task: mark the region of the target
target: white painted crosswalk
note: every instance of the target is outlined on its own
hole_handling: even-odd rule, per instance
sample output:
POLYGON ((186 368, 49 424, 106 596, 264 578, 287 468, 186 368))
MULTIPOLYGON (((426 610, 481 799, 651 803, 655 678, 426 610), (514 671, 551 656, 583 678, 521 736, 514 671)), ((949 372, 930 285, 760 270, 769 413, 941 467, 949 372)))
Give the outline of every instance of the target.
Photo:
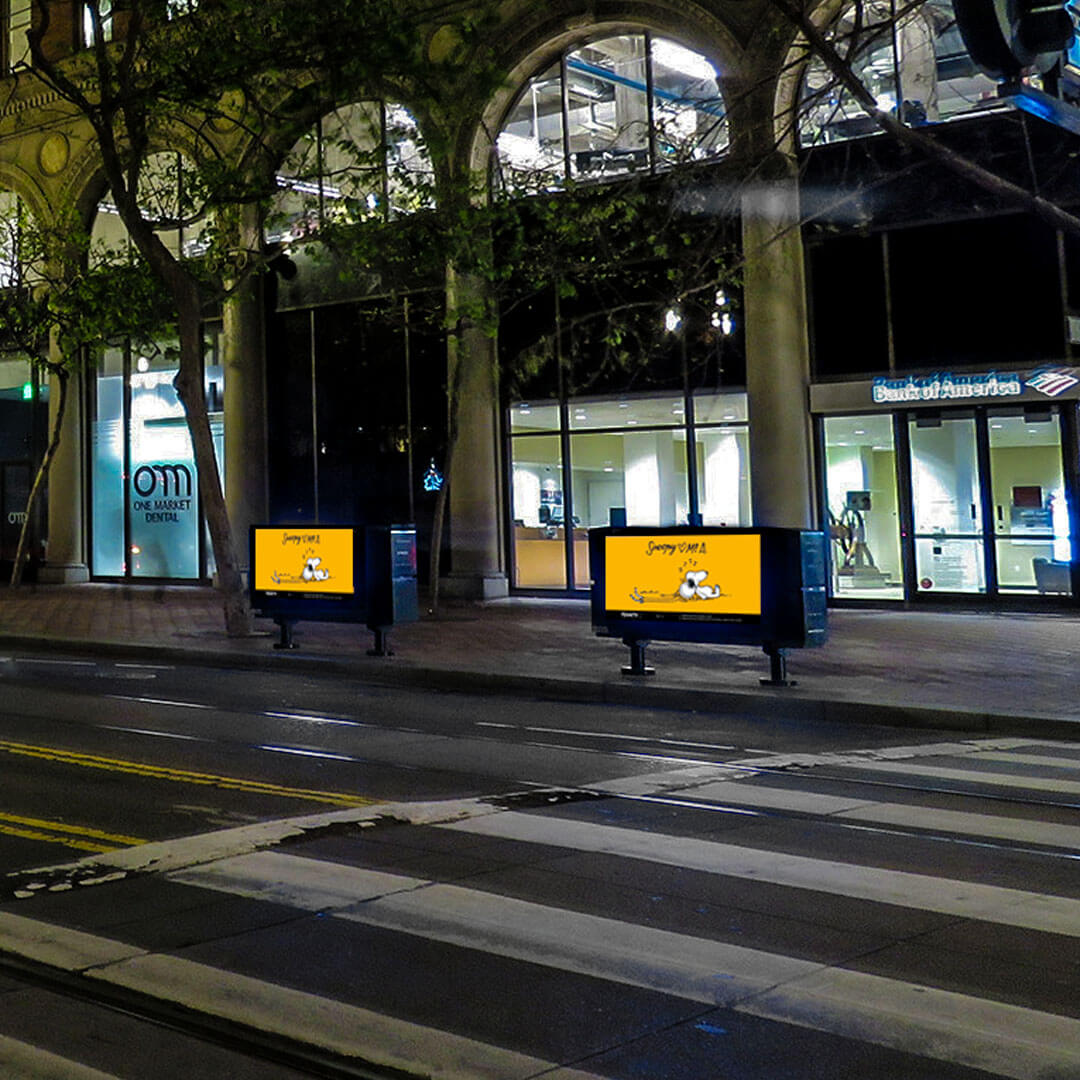
POLYGON ((167 885, 276 907, 275 921, 305 934, 289 969, 265 973, 270 929, 215 948, 165 954, 131 936, 118 940, 0 914, 0 949, 248 1025, 278 1025, 278 1034, 349 1054, 376 1047, 378 1059, 407 1070, 435 1065, 434 1076, 670 1078, 710 1080, 726 1074, 699 1044, 705 1031, 721 1040, 733 1032, 781 1046, 807 1038, 805 1071, 744 1061, 740 1077, 896 1076, 1035 1080, 1080 1078, 1080 843, 1080 815, 1072 793, 1080 784, 1080 757, 1072 744, 998 739, 844 754, 767 756, 614 781, 566 798, 457 802, 441 816, 432 806, 354 812, 370 826, 355 839, 253 851, 248 844, 163 875, 167 885), (552 1010, 555 995, 643 1017, 617 1036, 572 1036, 536 1023, 526 1036, 490 1018, 552 1010), (383 1007, 377 981, 394 979, 380 955, 422 969, 424 985, 452 988, 465 978, 475 1001, 416 990, 383 1007), (343 957, 357 957, 359 978, 320 985, 320 970, 335 969, 343 957), (851 1059, 834 1073, 820 1063, 851 1059))

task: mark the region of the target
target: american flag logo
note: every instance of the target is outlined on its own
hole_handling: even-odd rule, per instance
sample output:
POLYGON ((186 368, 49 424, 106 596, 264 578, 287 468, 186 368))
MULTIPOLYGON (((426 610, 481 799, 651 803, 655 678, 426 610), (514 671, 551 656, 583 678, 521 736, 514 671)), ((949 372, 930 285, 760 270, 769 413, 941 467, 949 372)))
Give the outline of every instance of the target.
POLYGON ((1037 374, 1025 382, 1027 386, 1050 397, 1055 397, 1074 386, 1080 381, 1072 375, 1064 371, 1045 371, 1037 374))

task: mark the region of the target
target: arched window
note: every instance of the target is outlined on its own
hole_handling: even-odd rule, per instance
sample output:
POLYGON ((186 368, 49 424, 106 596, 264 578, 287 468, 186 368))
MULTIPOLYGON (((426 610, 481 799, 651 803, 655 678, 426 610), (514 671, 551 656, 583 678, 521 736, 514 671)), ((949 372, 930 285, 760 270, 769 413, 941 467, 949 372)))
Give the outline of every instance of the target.
POLYGON ((17 195, 7 190, 0 190, 0 288, 4 289, 17 287, 24 284, 26 269, 23 264, 22 250, 25 216, 25 208, 17 195))
MULTIPOLYGON (((895 5, 883 0, 862 0, 845 8, 828 29, 830 38, 877 101, 879 108, 897 113, 906 124, 917 125, 940 122, 980 109, 1002 107, 994 82, 977 70, 967 53, 957 28, 952 0, 933 0, 897 16, 895 5)), ((811 57, 803 80, 799 119, 800 142, 804 147, 877 132, 877 126, 845 90, 840 89, 820 58, 811 57)))
POLYGON ((376 218, 385 220, 418 210, 433 203, 433 175, 428 154, 416 121, 403 105, 371 101, 342 106, 325 116, 291 148, 277 173, 278 192, 268 231, 272 239, 285 239, 309 234, 327 222, 348 224, 376 218))
POLYGON ((727 149, 728 137, 727 120, 716 66, 706 57, 667 38, 642 33, 615 36, 576 47, 550 67, 531 78, 504 121, 496 143, 496 185, 511 193, 558 188, 570 180, 597 180, 714 157, 727 149))
MULTIPOLYGON (((143 214, 153 225, 164 245, 179 258, 197 256, 205 250, 204 233, 207 227, 207 217, 197 205, 197 186, 194 182, 194 170, 178 151, 159 151, 147 155, 139 175, 138 200, 143 214)), ((121 250, 128 242, 127 232, 110 197, 106 196, 98 205, 91 233, 91 257, 101 257, 105 252, 121 250)))

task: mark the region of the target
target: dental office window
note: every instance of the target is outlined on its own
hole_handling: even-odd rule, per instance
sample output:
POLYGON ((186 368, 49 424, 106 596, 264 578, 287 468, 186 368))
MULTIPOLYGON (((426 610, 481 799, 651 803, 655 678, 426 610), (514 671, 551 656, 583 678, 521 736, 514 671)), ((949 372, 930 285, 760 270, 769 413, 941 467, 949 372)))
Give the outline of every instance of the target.
MULTIPOLYGON (((879 109, 890 111, 912 126, 939 122, 977 110, 1003 107, 994 82, 975 68, 961 40, 951 0, 932 0, 912 10, 880 0, 873 0, 848 6, 830 26, 827 34, 843 55, 851 58, 852 69, 875 98, 879 109)), ((803 81, 798 132, 803 147, 875 133, 880 129, 848 92, 838 87, 822 60, 810 58, 803 81)))
POLYGON ((728 127, 718 69, 708 58, 669 39, 645 33, 619 35, 579 46, 530 80, 507 116, 496 143, 496 185, 511 194, 557 188, 572 180, 596 180, 706 159, 722 153, 728 145, 728 127))
MULTIPOLYGON (((92 572, 93 576, 165 579, 199 579, 211 571, 202 565, 203 544, 197 470, 184 412, 173 385, 177 370, 175 343, 161 342, 156 349, 139 350, 125 345, 105 349, 97 365, 90 436, 91 444, 92 572)), ((219 470, 223 468, 223 369, 213 346, 207 356, 204 387, 219 470)))
POLYGON ((691 447, 686 398, 681 394, 570 400, 564 409, 555 403, 518 403, 510 409, 514 585, 523 588, 588 588, 590 579, 586 530, 609 524, 613 508, 625 511, 628 525, 665 526, 687 523, 691 504, 689 453, 695 454, 698 505, 705 525, 750 525, 750 491, 745 393, 695 395, 692 399, 695 438, 691 447), (567 583, 567 565, 572 565, 573 582, 567 583), (569 457, 564 462, 562 446, 569 446, 569 457))

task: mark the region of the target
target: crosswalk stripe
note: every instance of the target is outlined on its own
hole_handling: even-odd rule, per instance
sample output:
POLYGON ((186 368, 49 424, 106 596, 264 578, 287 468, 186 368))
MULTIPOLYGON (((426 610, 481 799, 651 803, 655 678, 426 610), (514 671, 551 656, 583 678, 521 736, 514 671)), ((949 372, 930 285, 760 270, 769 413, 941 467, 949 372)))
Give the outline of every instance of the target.
POLYGON ((813 858, 667 834, 648 833, 561 818, 553 819, 513 811, 437 826, 442 829, 650 861, 719 875, 743 878, 1025 928, 1080 937, 1080 900, 1019 890, 813 858))
POLYGON ((882 802, 789 789, 758 786, 742 781, 723 781, 693 790, 695 800, 721 804, 726 803, 766 810, 791 811, 838 819, 956 833, 987 839, 1006 840, 1076 851, 1080 850, 1080 827, 1042 821, 882 802))
POLYGON ((833 968, 813 975, 800 982, 778 988, 737 1007, 737 1011, 984 1070, 998 1076, 1027 1080, 1038 1077, 1080 1077, 1080 1021, 1024 1008, 868 974, 833 968))
MULTIPOLYGON (((555 1072, 553 1063, 437 1029, 383 1015, 364 1008, 169 955, 147 953, 113 940, 0 912, 0 948, 26 958, 55 965, 91 978, 289 1039, 408 1073, 450 1080, 522 1080, 555 1072)), ((101 1074, 68 1072, 57 1073, 54 1080, 111 1080, 101 1074)), ((556 1074, 566 1080, 600 1080, 588 1073, 567 1069, 556 1074)))
POLYGON ((936 766, 928 764, 886 761, 865 761, 851 767, 870 772, 968 782, 995 786, 1043 791, 1072 796, 1080 794, 1080 781, 1071 781, 1055 778, 1048 778, 969 770, 954 767, 936 766))
POLYGON ((228 866, 219 865, 172 874, 172 879, 237 895, 256 897, 309 910, 327 910, 326 900, 335 888, 341 889, 339 918, 473 948, 523 961, 601 977, 711 1004, 731 1004, 749 995, 820 970, 822 964, 543 905, 457 886, 423 882, 363 869, 329 865, 313 860, 273 853, 259 853, 228 860, 228 866))
POLYGON ((981 761, 988 761, 1020 765, 1028 765, 1054 769, 1069 770, 1080 774, 1080 759, 1061 757, 1053 758, 1043 755, 1000 751, 1002 752, 980 752, 974 760, 981 761))
POLYGON ((0 1075, 7 1080, 116 1080, 115 1076, 48 1052, 42 1049, 0 1035, 0 1075))
POLYGON ((418 880, 273 853, 260 853, 229 860, 229 865, 186 871, 175 877, 189 883, 324 911, 327 897, 339 889, 341 903, 354 902, 333 914, 342 919, 590 976, 850 1037, 854 1027, 861 1041, 988 1070, 1021 1080, 1051 1066, 1068 1076, 1080 1069, 1080 1021, 900 980, 832 967, 820 963, 450 885, 429 883, 418 888, 418 880), (311 883, 309 896, 297 886, 302 880, 311 883))

